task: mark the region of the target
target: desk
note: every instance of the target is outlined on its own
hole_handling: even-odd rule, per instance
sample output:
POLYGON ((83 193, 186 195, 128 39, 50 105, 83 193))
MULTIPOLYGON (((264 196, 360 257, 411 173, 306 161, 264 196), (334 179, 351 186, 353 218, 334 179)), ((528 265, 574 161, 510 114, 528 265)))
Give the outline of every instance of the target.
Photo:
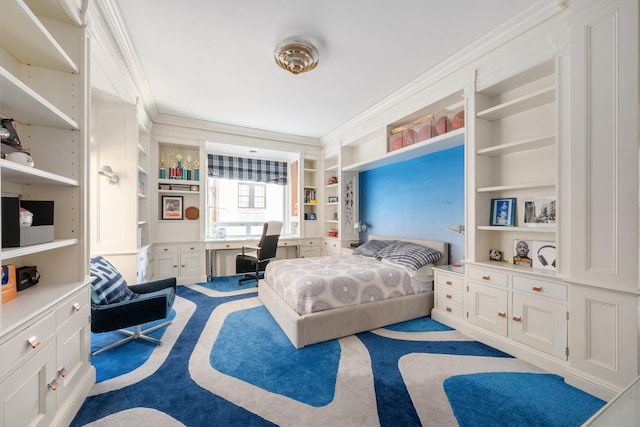
POLYGON ((621 393, 609 402, 588 420, 583 425, 583 427, 587 426, 591 427, 636 426, 640 425, 640 377, 638 377, 621 393))
MULTIPOLYGON (((205 241, 206 257, 206 262, 207 280, 210 281, 212 277, 215 277, 218 270, 216 259, 219 251, 232 251, 238 254, 243 246, 255 246, 259 243, 259 239, 227 238, 225 239, 218 239, 205 241)), ((278 248, 293 248, 295 251, 294 257, 298 257, 301 243, 301 238, 292 236, 282 236, 278 242, 278 248)))

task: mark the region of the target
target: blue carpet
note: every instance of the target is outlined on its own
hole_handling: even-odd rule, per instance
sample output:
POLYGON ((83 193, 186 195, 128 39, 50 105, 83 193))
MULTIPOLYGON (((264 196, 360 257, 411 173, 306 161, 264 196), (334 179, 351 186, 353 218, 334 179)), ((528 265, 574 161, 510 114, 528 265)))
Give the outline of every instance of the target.
MULTIPOLYGON (((337 366, 341 359, 341 344, 335 340, 295 350, 263 306, 228 312, 208 355, 209 363, 226 377, 231 376, 255 387, 247 401, 265 399, 279 395, 300 403, 302 410, 307 406, 316 411, 333 406, 337 366)), ((193 303, 195 309, 161 366, 147 377, 119 389, 96 394, 87 398, 70 426, 81 426, 127 410, 150 408, 163 413, 186 426, 257 426, 274 425, 269 420, 204 388, 193 380, 189 368, 189 360, 215 310, 228 303, 256 297, 254 292, 213 297, 188 287, 178 286, 178 296, 193 303)), ((528 425, 523 420, 542 426, 578 426, 605 403, 565 384, 560 378, 553 375, 510 372, 451 376, 445 382, 444 386, 456 419, 462 426, 528 425)), ((475 341, 405 340, 367 332, 356 335, 371 361, 373 390, 362 390, 363 395, 374 393, 376 408, 371 409, 381 426, 421 426, 418 412, 424 410, 415 408, 399 367, 400 358, 415 355, 453 355, 460 357, 516 360, 507 354, 475 341)), ((122 352, 109 351, 99 356, 112 356, 110 361, 93 360, 100 381, 136 368, 141 361, 131 362, 146 349, 135 350, 130 343, 122 347, 122 352)), ((406 333, 416 332, 451 333, 449 328, 427 317, 391 326, 385 329, 406 333)), ((217 279, 201 286, 223 292, 237 291, 236 278, 217 279)), ((364 425, 355 419, 345 419, 342 425, 364 425)))
POLYGON ((257 287, 257 281, 253 280, 249 280, 244 282, 240 284, 238 283, 239 279, 246 276, 243 274, 230 276, 214 277, 211 282, 198 283, 198 285, 210 289, 220 292, 230 292, 257 287))
POLYGON ((502 372, 463 375, 450 377, 444 383, 445 390, 460 426, 481 426, 485 425, 500 426, 577 426, 583 423, 598 409, 603 406, 605 402, 568 385, 558 375, 546 374, 502 372))

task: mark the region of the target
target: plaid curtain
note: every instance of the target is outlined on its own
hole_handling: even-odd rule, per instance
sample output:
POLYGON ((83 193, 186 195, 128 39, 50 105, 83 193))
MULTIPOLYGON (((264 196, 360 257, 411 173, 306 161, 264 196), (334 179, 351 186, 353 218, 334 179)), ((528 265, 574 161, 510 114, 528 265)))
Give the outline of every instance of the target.
POLYGON ((254 159, 208 154, 208 173, 209 177, 232 179, 244 181, 260 182, 265 183, 274 183, 280 185, 286 185, 288 167, 286 162, 282 162, 258 159, 254 159))

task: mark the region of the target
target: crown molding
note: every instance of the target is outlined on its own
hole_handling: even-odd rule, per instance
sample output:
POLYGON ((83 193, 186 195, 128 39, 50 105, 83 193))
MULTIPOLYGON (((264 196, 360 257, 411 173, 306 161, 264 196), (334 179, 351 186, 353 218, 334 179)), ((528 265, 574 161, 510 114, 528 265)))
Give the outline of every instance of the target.
POLYGON ((345 135, 352 135, 365 126, 369 126, 368 132, 371 132, 370 123, 413 95, 458 72, 498 48, 556 15, 566 10, 566 0, 540 0, 522 13, 475 41, 405 85, 390 95, 332 131, 321 138, 322 144, 330 144, 342 140, 345 135))

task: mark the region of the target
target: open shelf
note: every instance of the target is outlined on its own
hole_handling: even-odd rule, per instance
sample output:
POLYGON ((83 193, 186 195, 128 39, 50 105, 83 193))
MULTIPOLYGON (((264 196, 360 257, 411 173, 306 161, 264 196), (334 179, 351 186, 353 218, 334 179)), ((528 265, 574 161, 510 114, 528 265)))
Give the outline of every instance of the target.
POLYGON ((477 150, 477 154, 492 157, 538 149, 541 148, 554 145, 556 139, 555 135, 547 135, 545 136, 507 143, 494 146, 477 150))
POLYGON ((78 244, 80 239, 74 238, 72 239, 61 239, 46 243, 14 248, 2 248, 0 259, 3 261, 9 259, 51 250, 78 244))
POLYGON ((59 185, 76 187, 79 186, 79 181, 38 169, 7 160, 3 159, 0 159, 0 167, 2 180, 22 184, 47 185, 59 185))
POLYGON ((530 110, 534 108, 554 102, 556 93, 555 86, 550 86, 512 100, 478 112, 476 117, 491 121, 504 118, 515 114, 530 110))
POLYGON ((496 226, 478 226, 477 229, 487 231, 512 232, 522 232, 545 233, 555 233, 556 229, 555 226, 551 227, 518 227, 496 226))
POLYGON ((555 188, 555 182, 539 182, 541 183, 522 184, 506 185, 487 187, 478 188, 477 191, 479 193, 494 192, 508 191, 521 190, 544 189, 548 189, 555 188))

